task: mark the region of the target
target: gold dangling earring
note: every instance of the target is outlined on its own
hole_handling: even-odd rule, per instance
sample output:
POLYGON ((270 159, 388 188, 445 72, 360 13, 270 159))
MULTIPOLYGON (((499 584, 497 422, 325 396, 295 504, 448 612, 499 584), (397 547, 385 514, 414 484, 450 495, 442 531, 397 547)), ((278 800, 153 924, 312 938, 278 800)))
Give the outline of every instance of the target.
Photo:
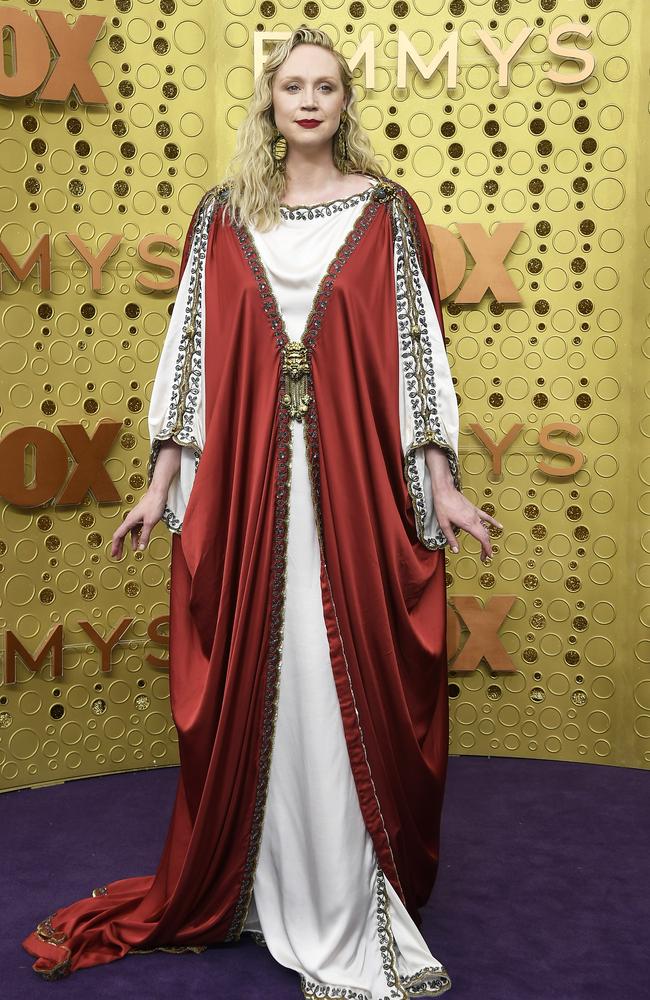
POLYGON ((271 153, 274 163, 274 170, 283 169, 285 158, 287 154, 287 141, 285 136, 274 126, 274 134, 271 143, 271 153))
POLYGON ((336 134, 336 152, 337 164, 340 170, 345 173, 349 172, 348 150, 346 138, 349 121, 349 115, 344 108, 341 113, 339 127, 336 134))

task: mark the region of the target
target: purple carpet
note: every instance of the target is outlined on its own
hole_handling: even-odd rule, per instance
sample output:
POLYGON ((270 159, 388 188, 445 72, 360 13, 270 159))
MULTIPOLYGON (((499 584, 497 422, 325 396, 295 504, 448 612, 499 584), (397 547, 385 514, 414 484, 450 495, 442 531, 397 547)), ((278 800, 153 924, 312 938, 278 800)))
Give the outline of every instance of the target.
MULTIPOLYGON (((432 897, 423 912, 423 933, 434 955, 446 966, 454 983, 446 996, 457 1000, 607 1000, 617 994, 627 1000, 650 998, 647 934, 650 914, 649 772, 601 765, 477 757, 452 757, 450 761, 443 819, 441 868, 432 897)), ((48 914, 110 880, 155 872, 171 811, 179 771, 170 768, 74 781, 42 789, 16 791, 0 796, 2 925, 0 938, 1 996, 9 1000, 58 996, 71 1000, 128 1000, 136 995, 141 1000, 297 1000, 302 997, 297 974, 278 965, 266 949, 245 935, 240 943, 212 947, 201 953, 131 955, 110 964, 79 970, 63 980, 48 983, 37 976, 19 942, 48 914)))

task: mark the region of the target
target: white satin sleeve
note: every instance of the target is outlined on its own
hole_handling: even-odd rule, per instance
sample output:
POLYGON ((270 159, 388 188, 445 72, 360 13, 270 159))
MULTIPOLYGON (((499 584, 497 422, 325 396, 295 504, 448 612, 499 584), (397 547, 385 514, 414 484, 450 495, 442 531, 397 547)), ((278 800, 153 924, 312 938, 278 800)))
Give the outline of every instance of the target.
POLYGON ((151 483, 162 442, 171 439, 181 445, 180 467, 170 483, 162 519, 172 533, 180 533, 205 441, 205 387, 204 364, 205 324, 205 253, 209 216, 204 209, 197 218, 185 267, 182 274, 152 388, 148 416, 150 451, 146 480, 151 483))
MULTIPOLYGON (((430 291, 420 267, 412 233, 402 207, 394 201, 394 270, 396 294, 399 361, 399 418, 405 477, 414 509, 418 539, 429 549, 442 548, 449 543, 438 522, 433 503, 431 478, 425 459, 425 444, 434 443, 445 451, 456 489, 462 489, 458 451, 459 427, 459 411, 442 332, 430 291)), ((459 534, 460 529, 454 526, 454 534, 459 534)))

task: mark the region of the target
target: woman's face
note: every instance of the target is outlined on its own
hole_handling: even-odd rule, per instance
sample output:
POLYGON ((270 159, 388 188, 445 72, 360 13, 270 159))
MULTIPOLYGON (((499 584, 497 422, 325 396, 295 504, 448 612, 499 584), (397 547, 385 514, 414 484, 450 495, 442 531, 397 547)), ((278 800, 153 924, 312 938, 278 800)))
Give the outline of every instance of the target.
POLYGON ((276 126, 286 138, 289 149, 293 146, 314 150, 325 145, 331 149, 331 140, 339 125, 341 112, 346 103, 337 60, 331 52, 318 45, 304 43, 295 47, 276 72, 272 89, 273 107, 276 126), (298 123, 307 120, 314 120, 320 123, 309 127, 298 123))

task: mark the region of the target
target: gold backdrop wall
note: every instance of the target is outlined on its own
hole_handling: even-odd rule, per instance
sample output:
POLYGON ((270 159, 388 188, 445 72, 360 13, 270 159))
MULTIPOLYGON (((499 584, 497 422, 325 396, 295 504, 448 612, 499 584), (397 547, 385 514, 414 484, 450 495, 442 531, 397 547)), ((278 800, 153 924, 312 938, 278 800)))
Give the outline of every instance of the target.
POLYGON ((4 59, 0 103, 1 398, 0 403, 1 582, 0 785, 3 790, 179 762, 170 710, 166 650, 170 537, 160 524, 146 552, 110 559, 110 536, 145 487, 148 400, 175 293, 182 238, 200 194, 220 179, 252 92, 255 67, 270 38, 303 22, 327 30, 354 68, 364 124, 387 173, 413 193, 429 225, 445 300, 447 345, 461 410, 461 455, 466 496, 502 520, 504 531, 492 530, 493 560, 483 567, 478 542, 463 532, 458 556, 448 553, 451 752, 650 767, 650 528, 648 272, 647 141, 640 127, 647 66, 640 0, 617 5, 599 0, 441 0, 299 3, 199 0, 75 1, 2 5, 4 59), (503 80, 479 29, 503 50, 530 27, 503 80), (553 30, 572 21, 576 28, 559 43, 577 51, 573 60, 548 48, 553 30), (450 51, 429 79, 423 69, 447 41, 450 51), (422 62, 407 58, 399 78, 400 56, 410 44, 422 62), (593 66, 580 83, 565 83, 579 73, 593 56, 593 66), (456 52, 456 84, 446 89, 456 52))

